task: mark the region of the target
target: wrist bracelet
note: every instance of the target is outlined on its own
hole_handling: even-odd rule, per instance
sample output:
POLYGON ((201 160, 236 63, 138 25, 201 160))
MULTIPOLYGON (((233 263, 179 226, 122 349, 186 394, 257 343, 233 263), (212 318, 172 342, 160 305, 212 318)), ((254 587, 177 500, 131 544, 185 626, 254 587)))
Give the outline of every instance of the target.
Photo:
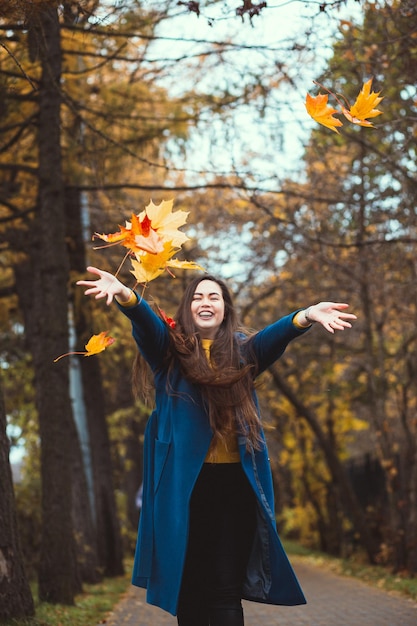
POLYGON ((316 323, 315 322, 315 320, 312 320, 309 316, 309 312, 311 307, 308 307, 308 308, 304 310, 304 313, 306 321, 310 324, 316 323))

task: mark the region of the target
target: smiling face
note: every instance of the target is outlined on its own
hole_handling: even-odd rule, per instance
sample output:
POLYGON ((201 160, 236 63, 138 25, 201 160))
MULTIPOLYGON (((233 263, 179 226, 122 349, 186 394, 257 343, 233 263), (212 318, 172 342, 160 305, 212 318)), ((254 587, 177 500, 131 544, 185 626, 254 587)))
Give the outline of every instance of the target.
POLYGON ((214 339, 217 332, 224 319, 225 307, 222 290, 220 286, 215 282, 211 280, 202 280, 196 287, 191 304, 191 311, 193 320, 196 327, 203 339, 214 339))

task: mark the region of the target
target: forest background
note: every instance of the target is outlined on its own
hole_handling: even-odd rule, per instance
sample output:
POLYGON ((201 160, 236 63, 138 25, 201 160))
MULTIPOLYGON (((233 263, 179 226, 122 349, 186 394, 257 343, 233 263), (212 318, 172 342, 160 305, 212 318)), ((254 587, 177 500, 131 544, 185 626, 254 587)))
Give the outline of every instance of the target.
MULTIPOLYGON (((320 300, 348 301, 359 318, 352 330, 333 337, 316 327, 263 376, 260 394, 276 484, 278 525, 282 534, 337 556, 362 552, 369 561, 414 574, 417 570, 417 330, 416 203, 417 69, 417 8, 413 0, 300 2, 278 4, 177 2, 14 0, 0 7, 0 589, 0 619, 34 613, 28 578, 38 577, 40 599, 70 604, 84 583, 123 573, 123 556, 133 552, 139 511, 135 499, 141 480, 141 445, 148 409, 132 397, 130 379, 135 350, 128 326, 115 309, 89 302, 75 285, 89 263, 115 272, 124 258, 120 246, 97 250, 91 234, 112 232, 150 202, 174 199, 174 208, 189 211, 183 256, 229 280, 244 324, 256 330, 296 308, 320 300), (364 82, 370 78, 384 99, 373 129, 344 124, 337 134, 312 122, 304 108, 305 93, 319 93, 313 79, 352 102, 364 82), (117 341, 100 356, 53 359, 71 350, 82 350, 91 335, 107 329, 117 341), (13 484, 9 460, 10 447, 24 449, 20 480, 13 484)), ((190 272, 178 271, 175 279, 166 272, 145 290, 171 316, 190 272)), ((134 279, 123 265, 122 278, 133 287, 134 279)))

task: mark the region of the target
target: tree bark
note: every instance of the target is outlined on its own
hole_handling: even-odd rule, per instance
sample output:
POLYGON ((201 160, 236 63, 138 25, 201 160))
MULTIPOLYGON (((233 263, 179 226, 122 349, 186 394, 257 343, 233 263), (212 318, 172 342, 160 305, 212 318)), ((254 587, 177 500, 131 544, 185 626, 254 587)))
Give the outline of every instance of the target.
POLYGON ((34 615, 34 605, 29 585, 26 576, 19 541, 12 476, 9 460, 9 443, 6 433, 6 417, 1 380, 0 378, 0 500, 1 504, 0 511, 0 620, 7 619, 28 617, 34 615))
MULTIPOLYGON (((117 514, 110 443, 106 415, 103 387, 99 362, 96 357, 81 360, 82 393, 87 418, 93 478, 94 502, 93 516, 95 520, 96 546, 98 564, 106 576, 118 576, 123 574, 123 549, 120 526, 117 514)), ((82 234, 82 207, 78 190, 72 189, 70 193, 67 189, 66 202, 67 238, 69 242, 71 270, 79 274, 84 272, 86 267, 85 246, 82 234)), ((74 297, 74 317, 75 333, 81 350, 92 334, 93 322, 91 304, 85 299, 82 291, 78 287, 74 297)))
POLYGON ((96 544, 96 530, 94 525, 82 453, 78 433, 74 422, 73 424, 73 438, 74 442, 72 446, 72 477, 71 481, 72 491, 72 517, 76 541, 76 551, 77 569, 80 579, 80 588, 82 582, 93 584, 99 582, 102 578, 99 565, 96 544))
POLYGON ((351 516, 355 528, 359 535, 361 544, 366 552, 371 563, 374 563, 378 550, 378 546, 367 524, 365 516, 357 499, 347 476, 333 446, 328 442, 324 433, 319 423, 312 412, 299 400, 291 388, 278 373, 277 369, 272 366, 269 368, 275 385, 287 398, 295 408, 299 416, 305 419, 316 436, 325 457, 330 472, 335 482, 339 487, 344 506, 351 516))
POLYGON ((64 359, 55 365, 54 358, 67 351, 68 343, 67 296, 68 266, 65 233, 65 217, 60 144, 61 70, 60 28, 57 10, 52 8, 39 12, 34 27, 38 41, 42 72, 39 88, 39 120, 38 124, 39 180, 38 196, 39 206, 33 230, 32 255, 33 281, 33 296, 30 314, 33 319, 30 341, 35 372, 36 397, 41 441, 42 529, 39 574, 39 596, 41 600, 54 603, 73 604, 75 591, 79 588, 75 556, 75 544, 72 520, 71 460, 72 417, 69 393, 68 361, 64 359))
POLYGON ((143 460, 142 447, 139 443, 141 434, 143 436, 143 426, 139 425, 138 421, 130 418, 128 421, 128 436, 125 438, 124 443, 126 454, 125 458, 126 466, 124 477, 124 485, 126 496, 126 510, 127 518, 132 529, 137 529, 139 520, 140 511, 137 504, 137 494, 143 478, 143 473, 142 468, 143 460))

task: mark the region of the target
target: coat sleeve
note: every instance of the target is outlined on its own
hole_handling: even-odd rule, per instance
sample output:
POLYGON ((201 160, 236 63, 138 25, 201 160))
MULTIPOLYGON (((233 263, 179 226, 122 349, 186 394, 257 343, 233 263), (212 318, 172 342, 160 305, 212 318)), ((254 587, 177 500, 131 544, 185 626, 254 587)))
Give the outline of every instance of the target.
POLYGON ((248 345, 258 364, 258 373, 261 373, 281 357, 290 341, 304 334, 310 327, 303 329, 298 328, 294 325, 293 320, 298 310, 282 318, 258 332, 249 340, 248 345))
POLYGON ((168 329, 164 321, 155 313, 144 299, 138 296, 138 302, 135 306, 129 307, 124 307, 118 304, 117 305, 120 310, 132 322, 132 334, 141 353, 152 369, 157 369, 162 363, 167 351, 169 343, 169 338, 168 329))

